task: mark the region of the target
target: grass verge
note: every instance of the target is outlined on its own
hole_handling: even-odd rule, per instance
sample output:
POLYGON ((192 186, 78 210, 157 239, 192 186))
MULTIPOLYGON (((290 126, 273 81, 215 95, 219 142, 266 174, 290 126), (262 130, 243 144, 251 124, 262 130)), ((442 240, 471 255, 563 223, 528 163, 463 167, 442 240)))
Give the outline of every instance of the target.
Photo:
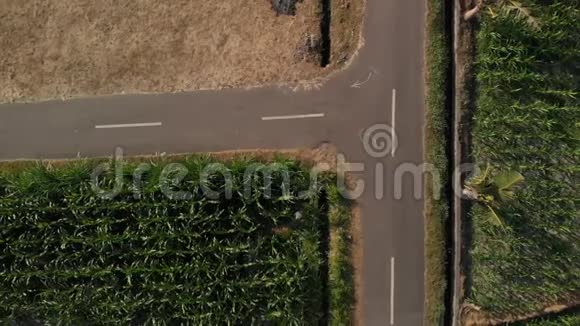
POLYGON ((351 250, 352 246, 351 226, 352 220, 352 210, 349 202, 342 197, 335 183, 331 183, 327 189, 327 197, 329 205, 330 249, 328 257, 329 263, 329 321, 331 325, 351 325, 353 320, 354 298, 354 282, 353 275, 352 254, 351 250))
POLYGON ((450 41, 447 29, 445 1, 427 0, 426 50, 426 100, 425 157, 426 161, 434 166, 440 175, 440 184, 434 184, 432 176, 428 175, 426 184, 425 217, 426 232, 425 239, 425 253, 426 257, 425 284, 426 297, 425 314, 425 325, 442 325, 444 321, 447 285, 447 240, 446 225, 449 214, 449 200, 447 187, 449 183, 449 163, 448 159, 449 149, 449 114, 447 106, 450 83, 449 77, 450 61, 450 41), (435 194, 440 194, 439 198, 435 198, 435 194))
POLYGON ((331 17, 330 18, 330 38, 331 42, 330 61, 335 66, 341 67, 348 63, 353 58, 362 42, 362 24, 364 15, 366 0, 321 0, 330 2, 331 17))
MULTIPOLYGON (((329 304, 333 323, 338 324, 352 316, 352 274, 347 272, 350 266, 348 224, 350 220, 349 209, 338 207, 346 202, 329 195, 330 220, 323 214, 322 201, 325 192, 332 193, 336 183, 333 173, 325 174, 321 185, 312 188, 308 166, 286 157, 276 157, 273 162, 289 174, 288 188, 283 187, 285 174, 274 172, 271 184, 260 175, 273 165, 269 163, 245 156, 225 161, 207 156, 194 155, 163 158, 140 158, 128 160, 122 170, 124 183, 113 200, 99 197, 90 187, 91 171, 106 159, 49 163, 21 162, 1 163, 0 178, 1 211, 0 272, 1 293, 0 318, 6 322, 34 320, 84 324, 93 321, 117 323, 259 323, 270 322, 281 323, 317 324, 328 314, 322 309, 329 304), (159 182, 160 177, 171 171, 176 172, 176 162, 191 172, 177 182, 159 182), (198 172, 213 164, 223 164, 221 168, 202 182, 198 172), (226 198, 224 172, 232 175, 232 198, 226 198), (329 276, 324 275, 325 242, 329 245, 329 276), (178 190, 188 192, 192 198, 183 201, 168 194, 176 195, 178 190), (208 199, 204 189, 218 190, 218 198, 208 199), (134 183, 137 170, 144 172, 140 183, 134 183), (256 173, 246 178, 247 168, 257 168, 256 173), (247 183, 252 184, 250 198, 244 192, 247 183), (323 292, 328 277, 330 298, 323 292), (303 190, 310 190, 308 197, 297 196, 303 190), (265 195, 270 184, 272 197, 265 195), (324 237, 327 231, 331 234, 330 241, 324 237)), ((114 174, 107 172, 99 177, 98 184, 107 189, 113 189, 114 174)))

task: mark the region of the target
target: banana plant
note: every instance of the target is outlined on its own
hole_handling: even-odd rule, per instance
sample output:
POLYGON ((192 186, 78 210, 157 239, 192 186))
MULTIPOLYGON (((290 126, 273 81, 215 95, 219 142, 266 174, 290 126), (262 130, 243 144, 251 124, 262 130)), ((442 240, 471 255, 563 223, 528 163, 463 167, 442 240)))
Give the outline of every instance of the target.
POLYGON ((463 195, 468 199, 475 201, 488 209, 488 215, 490 223, 496 226, 503 226, 502 219, 496 211, 501 208, 502 204, 513 199, 515 191, 517 186, 524 181, 524 177, 519 172, 513 171, 502 172, 494 175, 491 166, 487 165, 484 172, 472 178, 467 181, 463 190, 463 195))
POLYGON ((512 13, 526 21, 528 25, 534 29, 539 29, 539 24, 538 19, 533 16, 529 8, 523 5, 521 1, 511 0, 477 0, 475 7, 469 10, 467 10, 463 16, 466 21, 471 19, 477 15, 482 9, 487 9, 488 13, 493 17, 497 17, 499 12, 512 13))

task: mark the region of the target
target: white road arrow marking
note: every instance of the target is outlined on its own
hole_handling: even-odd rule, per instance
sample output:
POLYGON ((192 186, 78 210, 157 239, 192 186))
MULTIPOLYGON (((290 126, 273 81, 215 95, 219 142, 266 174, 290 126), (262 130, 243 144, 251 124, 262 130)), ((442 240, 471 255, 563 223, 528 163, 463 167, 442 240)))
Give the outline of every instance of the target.
POLYGON ((371 71, 368 76, 366 80, 362 81, 362 82, 357 80, 349 87, 353 88, 359 88, 368 82, 369 82, 373 75, 373 71, 371 71))

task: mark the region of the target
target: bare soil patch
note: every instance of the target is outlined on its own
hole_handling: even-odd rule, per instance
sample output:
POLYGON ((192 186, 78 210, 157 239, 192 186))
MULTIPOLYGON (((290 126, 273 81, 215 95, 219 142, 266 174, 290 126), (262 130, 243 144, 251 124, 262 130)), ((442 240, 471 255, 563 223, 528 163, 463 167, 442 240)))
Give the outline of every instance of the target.
MULTIPOLYGON (((321 38, 322 1, 318 0, 297 1, 291 15, 277 14, 270 0, 251 1, 237 0, 183 0, 161 1, 150 0, 130 1, 106 0, 0 0, 0 44, 3 54, 0 58, 0 103, 16 101, 20 102, 70 97, 151 92, 169 92, 254 86, 277 83, 291 83, 323 77, 332 70, 320 68, 319 46, 321 38)), ((347 40, 339 40, 341 34, 337 34, 337 44, 346 57, 352 56, 359 42, 363 0, 348 0, 357 3, 350 12, 355 16, 349 19, 332 21, 334 29, 343 23, 349 31, 347 40), (344 48, 343 42, 353 45, 344 48)), ((341 0, 332 4, 344 13, 341 0)))

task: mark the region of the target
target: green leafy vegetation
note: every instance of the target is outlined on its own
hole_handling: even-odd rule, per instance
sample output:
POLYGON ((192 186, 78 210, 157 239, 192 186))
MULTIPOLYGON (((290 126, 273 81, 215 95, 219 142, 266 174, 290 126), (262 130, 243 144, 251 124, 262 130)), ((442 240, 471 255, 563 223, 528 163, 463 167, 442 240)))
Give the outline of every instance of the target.
POLYGON ((576 326, 580 325, 580 314, 576 313, 572 313, 568 314, 560 315, 557 316, 540 318, 529 321, 521 322, 510 324, 512 326, 576 326))
POLYGON ((483 12, 481 26, 477 36, 477 72, 478 92, 477 109, 474 115, 473 152, 475 162, 482 165, 489 164, 498 171, 517 171, 525 177, 524 187, 514 193, 513 200, 503 203, 498 212, 503 218, 504 229, 488 223, 489 210, 477 204, 471 213, 474 227, 472 258, 472 285, 468 301, 497 317, 508 315, 517 316, 540 311, 546 306, 558 303, 567 304, 576 301, 580 292, 580 228, 578 221, 578 184, 579 158, 580 78, 580 37, 580 11, 577 0, 551 1, 522 1, 529 15, 522 15, 513 10, 496 10, 493 15, 488 11, 483 12), (531 16, 537 24, 530 24, 531 16))
POLYGON ((447 287, 446 272, 446 223, 449 213, 449 198, 445 188, 449 182, 448 153, 449 117, 446 105, 450 82, 448 75, 450 67, 450 43, 446 28, 446 17, 445 8, 447 1, 429 0, 427 4, 426 51, 426 83, 427 87, 426 100, 425 157, 426 161, 434 166, 439 172, 441 183, 433 184, 431 176, 427 175, 425 194, 425 219, 426 227, 425 242, 426 270, 425 289, 426 293, 425 320, 425 325, 443 325, 445 310, 445 294, 447 287), (435 198, 434 193, 439 193, 441 197, 435 198))
MULTIPOLYGON (((329 278, 324 272, 348 269, 350 265, 348 244, 339 242, 340 247, 327 249, 339 253, 325 269, 327 238, 328 230, 326 188, 335 187, 333 174, 325 174, 314 187, 310 185, 310 171, 300 163, 279 157, 273 166, 243 157, 222 163, 222 168, 211 169, 207 178, 200 178, 200 172, 206 167, 220 162, 206 156, 188 156, 178 159, 164 158, 126 162, 122 170, 123 186, 112 200, 95 193, 91 180, 97 161, 78 161, 55 165, 26 163, 7 165, 0 177, 0 319, 5 323, 37 320, 49 324, 202 324, 317 324, 326 317, 325 307, 330 299, 334 314, 349 318, 352 305, 352 284, 350 279, 342 279, 343 273, 331 272, 329 278), (161 177, 179 173, 175 162, 190 172, 181 179, 161 177), (226 198, 228 185, 223 174, 231 174, 231 198, 226 198), (218 197, 206 196, 208 190, 219 192, 218 197), (269 179, 261 174, 274 166, 269 179), (251 185, 251 194, 246 193, 245 185, 251 185), (326 292, 343 291, 338 294, 329 296, 326 292), (245 174, 249 167, 257 173, 245 174), (137 183, 134 175, 142 175, 137 183)), ((115 189, 114 170, 99 175, 98 184, 101 189, 115 189)), ((332 200, 333 209, 342 210, 343 227, 350 217, 340 201, 332 200)), ((343 233, 338 239, 348 239, 343 233)))
POLYGON ((330 317, 330 324, 339 326, 344 325, 352 325, 352 312, 354 300, 353 267, 351 261, 351 244, 352 240, 351 233, 351 208, 349 204, 340 193, 337 185, 328 185, 327 195, 329 206, 330 241, 329 264, 329 289, 330 294, 329 301, 330 309, 329 313, 330 317))
POLYGON ((466 182, 466 187, 463 191, 464 195, 482 205, 488 209, 488 214, 490 223, 496 226, 503 226, 502 218, 498 214, 496 210, 500 209, 502 204, 513 199, 515 194, 515 187, 520 183, 524 181, 524 177, 519 172, 513 171, 502 172, 498 174, 492 175, 492 168, 488 165, 483 173, 475 176, 466 182))

